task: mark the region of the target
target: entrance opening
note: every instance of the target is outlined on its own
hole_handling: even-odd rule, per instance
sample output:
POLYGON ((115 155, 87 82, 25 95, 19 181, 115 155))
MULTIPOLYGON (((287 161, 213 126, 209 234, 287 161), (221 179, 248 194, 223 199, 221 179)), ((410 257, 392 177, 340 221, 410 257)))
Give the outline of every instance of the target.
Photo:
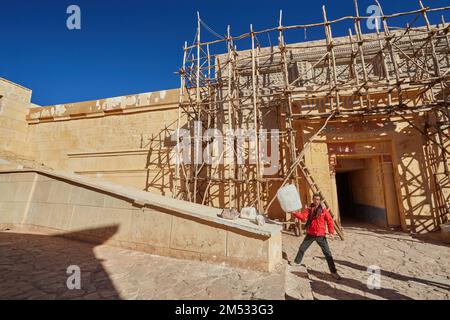
POLYGON ((387 172, 384 168, 384 164, 379 157, 357 158, 337 158, 336 175, 336 183, 340 218, 342 223, 361 222, 375 225, 380 227, 384 227, 388 226, 388 209, 390 205, 387 206, 386 191, 391 189, 386 187, 387 181, 386 177, 389 173, 392 177, 392 172, 387 172))
POLYGON ((354 206, 351 187, 350 172, 342 172, 336 174, 336 183, 338 192, 338 196, 339 210, 341 222, 345 223, 355 219, 353 215, 354 211, 354 206))

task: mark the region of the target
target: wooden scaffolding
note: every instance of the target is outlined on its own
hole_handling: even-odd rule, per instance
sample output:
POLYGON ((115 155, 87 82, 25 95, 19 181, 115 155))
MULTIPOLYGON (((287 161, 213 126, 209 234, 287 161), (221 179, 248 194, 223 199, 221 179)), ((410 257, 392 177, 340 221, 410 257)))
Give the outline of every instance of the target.
POLYGON ((178 129, 186 129, 190 135, 177 136, 177 141, 188 139, 192 162, 176 161, 173 197, 219 207, 237 207, 254 206, 261 212, 267 213, 275 198, 274 191, 287 182, 298 185, 303 178, 314 192, 321 192, 304 162, 304 153, 311 142, 321 134, 329 120, 357 116, 368 117, 382 115, 404 119, 422 133, 427 143, 434 172, 434 199, 443 219, 449 215, 449 176, 450 130, 449 95, 450 61, 449 25, 443 17, 450 7, 428 8, 420 1, 417 10, 386 14, 377 0, 378 17, 360 15, 357 0, 354 0, 355 15, 328 20, 325 6, 322 11, 322 21, 311 24, 283 26, 281 11, 278 26, 256 32, 250 24, 249 32, 234 37, 229 26, 224 36, 217 34, 198 15, 196 36, 193 45, 184 44, 180 89, 178 129), (266 128, 278 130, 280 163, 275 174, 264 175, 265 161, 261 155, 263 149, 270 148, 261 144, 260 140, 266 128), (319 130, 302 146, 298 146, 294 121, 300 119, 322 122, 319 130), (305 33, 322 28, 325 40, 287 43, 287 33, 305 33), (214 130, 219 130, 233 148, 216 148, 214 130), (338 24, 349 24, 348 35, 335 37, 332 30, 338 24), (231 134, 243 128, 247 130, 247 142, 239 144, 231 134), (207 163, 201 153, 207 147, 222 164, 207 163), (375 24, 374 32, 363 34, 362 22, 375 24), (201 33, 206 30, 218 39, 201 42, 201 33), (262 46, 260 39, 271 41, 271 36, 278 39, 277 45, 262 46), (412 21, 401 27, 393 26, 398 19, 412 21), (428 121, 420 126, 416 120, 419 115, 428 121), (432 24, 430 16, 440 16, 438 23, 432 24), (244 149, 244 163, 236 151, 244 149), (256 155, 256 162, 249 164, 248 159, 256 155), (206 130, 208 135, 199 138, 206 130))

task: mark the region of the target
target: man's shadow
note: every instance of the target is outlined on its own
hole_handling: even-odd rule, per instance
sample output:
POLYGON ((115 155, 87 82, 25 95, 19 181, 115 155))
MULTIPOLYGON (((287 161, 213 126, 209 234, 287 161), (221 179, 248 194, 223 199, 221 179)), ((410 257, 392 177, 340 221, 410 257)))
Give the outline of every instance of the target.
MULTIPOLYGON (((438 288, 450 291, 450 285, 434 281, 422 279, 414 277, 402 275, 397 273, 381 270, 381 275, 384 277, 389 277, 393 279, 406 282, 409 281, 415 282, 431 286, 434 286, 438 288)), ((352 268, 358 270, 366 272, 367 271, 367 267, 348 261, 341 260, 333 260, 338 264, 352 268)), ((322 256, 321 259, 325 259, 322 256)))
MULTIPOLYGON (((343 277, 340 281, 336 280, 327 273, 322 272, 313 270, 309 270, 308 272, 315 277, 328 282, 332 281, 333 282, 340 285, 344 285, 360 291, 372 294, 386 299, 393 300, 411 300, 412 298, 402 294, 393 289, 382 288, 378 289, 369 289, 366 284, 354 279, 343 277)), ((371 299, 364 296, 349 292, 339 289, 331 287, 328 283, 316 280, 312 280, 311 285, 313 291, 320 294, 327 295, 330 293, 332 293, 336 299, 371 299)))

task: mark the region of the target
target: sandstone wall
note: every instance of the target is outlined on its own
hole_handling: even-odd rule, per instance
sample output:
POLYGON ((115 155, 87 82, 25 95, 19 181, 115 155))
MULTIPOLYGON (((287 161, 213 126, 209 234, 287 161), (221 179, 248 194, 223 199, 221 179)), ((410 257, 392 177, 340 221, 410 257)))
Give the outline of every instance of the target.
POLYGON ((273 270, 281 261, 281 237, 280 228, 276 225, 268 225, 260 227, 246 220, 231 221, 216 217, 220 210, 143 192, 109 183, 79 177, 60 174, 31 171, 0 171, 0 228, 17 228, 44 231, 53 235, 61 235, 81 240, 105 243, 116 246, 168 256, 214 262, 223 262, 236 266, 268 271, 273 270))
MULTIPOLYGON (((0 83, 0 117, 1 151, 15 153, 22 157, 32 158, 50 167, 74 172, 83 176, 99 178, 164 195, 171 195, 174 182, 175 166, 169 163, 174 142, 171 138, 178 116, 178 89, 44 107, 30 105, 31 91, 2 79, 0 83)), ((378 162, 374 181, 381 179, 384 189, 373 197, 378 199, 361 199, 363 205, 370 205, 377 209, 388 210, 389 224, 400 225, 405 230, 424 232, 436 229, 442 221, 439 216, 433 179, 447 179, 446 176, 436 176, 430 163, 435 159, 425 145, 425 140, 417 130, 401 119, 374 118, 364 121, 356 118, 329 125, 322 136, 317 139, 306 152, 305 161, 311 173, 339 219, 337 193, 333 163, 338 158, 376 157, 378 162), (392 180, 389 186, 384 185, 387 180, 392 180)), ((206 201, 218 207, 228 206, 228 189, 224 183, 213 183, 206 201)), ((320 126, 317 122, 295 121, 294 125, 299 149, 320 126)), ((275 182, 263 190, 263 202, 268 202, 276 193, 279 185, 275 182)), ((310 201, 310 190, 300 175, 300 192, 303 204, 310 201)), ((240 192, 231 198, 235 205, 247 205, 246 200, 251 198, 250 193, 240 192)), ((285 218, 276 201, 268 213, 273 218, 285 218)), ((275 116, 265 118, 264 127, 270 129, 276 128, 279 121, 275 116)), ((281 139, 282 161, 286 151, 285 141, 281 139)), ((410 119, 420 127, 424 122, 423 118, 410 119)), ((181 119, 181 127, 185 127, 186 119, 181 119)), ((288 171, 285 162, 281 171, 288 171)), ((224 174, 228 171, 222 168, 219 172, 224 174)), ((442 190, 448 196, 450 189, 442 190)), ((367 190, 371 190, 372 186, 367 186, 367 190)))
POLYGON ((143 190, 154 191, 161 194, 170 194, 173 173, 169 164, 170 150, 173 145, 170 136, 175 128, 178 115, 178 89, 148 93, 69 104, 44 107, 31 109, 28 118, 30 125, 30 136, 29 143, 36 146, 38 159, 53 168, 68 170, 84 176, 97 177, 137 188, 143 190))
POLYGON ((15 154, 23 158, 31 158, 33 155, 33 145, 27 144, 28 128, 26 118, 31 97, 31 90, 28 89, 4 79, 0 78, 0 152, 6 152, 15 154))

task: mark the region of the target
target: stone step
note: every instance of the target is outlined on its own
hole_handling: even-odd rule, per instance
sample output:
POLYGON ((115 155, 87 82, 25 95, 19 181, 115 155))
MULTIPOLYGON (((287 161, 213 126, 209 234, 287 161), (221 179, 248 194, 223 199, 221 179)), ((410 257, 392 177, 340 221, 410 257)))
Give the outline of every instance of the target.
POLYGON ((293 266, 287 265, 286 269, 285 286, 285 298, 288 300, 312 300, 314 299, 311 286, 311 281, 308 274, 307 268, 304 266, 293 266))

